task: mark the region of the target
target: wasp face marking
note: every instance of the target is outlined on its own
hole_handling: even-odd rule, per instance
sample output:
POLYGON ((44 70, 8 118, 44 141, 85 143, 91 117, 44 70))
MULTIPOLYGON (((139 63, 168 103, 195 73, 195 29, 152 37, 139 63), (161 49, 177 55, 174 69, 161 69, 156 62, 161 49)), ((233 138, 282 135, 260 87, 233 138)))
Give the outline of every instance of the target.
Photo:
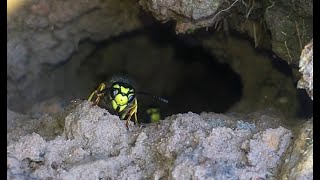
POLYGON ((121 105, 117 104, 115 100, 110 101, 112 102, 112 108, 116 111, 120 113, 121 112, 127 107, 127 104, 121 105))
POLYGON ((127 96, 123 96, 122 94, 117 94, 114 99, 115 102, 119 105, 123 105, 127 104, 129 100, 127 96))
POLYGON ((135 93, 133 87, 125 83, 117 82, 115 82, 111 87, 110 93, 112 106, 113 109, 118 112, 122 112, 128 105, 128 104, 132 102, 135 96, 135 93))

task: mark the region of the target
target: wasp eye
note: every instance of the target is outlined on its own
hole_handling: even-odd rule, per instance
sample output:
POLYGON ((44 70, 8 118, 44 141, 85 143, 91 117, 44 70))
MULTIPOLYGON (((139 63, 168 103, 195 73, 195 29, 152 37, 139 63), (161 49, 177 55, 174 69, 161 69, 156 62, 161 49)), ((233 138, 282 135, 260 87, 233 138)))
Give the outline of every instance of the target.
POLYGON ((113 89, 112 94, 113 99, 118 93, 118 89, 113 89))
POLYGON ((131 93, 128 97, 128 101, 130 102, 134 99, 134 95, 132 94, 131 93))

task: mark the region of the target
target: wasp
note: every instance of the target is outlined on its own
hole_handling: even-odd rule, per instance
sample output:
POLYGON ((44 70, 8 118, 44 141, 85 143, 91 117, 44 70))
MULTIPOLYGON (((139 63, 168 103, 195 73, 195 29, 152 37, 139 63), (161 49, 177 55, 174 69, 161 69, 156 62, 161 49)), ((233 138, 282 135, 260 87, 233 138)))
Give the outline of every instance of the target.
POLYGON ((115 111, 122 120, 126 120, 125 124, 127 129, 129 129, 128 125, 133 116, 134 120, 133 121, 135 125, 139 123, 137 116, 138 108, 138 103, 137 96, 138 94, 149 95, 164 102, 169 103, 166 99, 161 98, 157 96, 154 96, 148 93, 142 92, 137 92, 132 84, 136 84, 128 76, 122 75, 115 75, 106 83, 104 82, 99 85, 97 89, 92 92, 87 101, 93 102, 93 105, 97 105, 112 111, 115 111))

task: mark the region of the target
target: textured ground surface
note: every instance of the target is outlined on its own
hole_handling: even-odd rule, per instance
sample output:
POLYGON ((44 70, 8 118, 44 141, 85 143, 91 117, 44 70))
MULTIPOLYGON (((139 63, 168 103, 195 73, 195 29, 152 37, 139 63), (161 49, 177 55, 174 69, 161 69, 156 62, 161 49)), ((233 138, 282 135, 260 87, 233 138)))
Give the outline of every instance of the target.
MULTIPOLYGON (((140 179, 153 178, 158 179, 162 178, 169 179, 193 178, 206 179, 234 179, 267 178, 274 179, 278 172, 281 163, 281 159, 291 142, 292 132, 278 125, 280 120, 275 117, 261 113, 254 113, 244 118, 237 115, 225 115, 210 113, 195 114, 191 113, 173 115, 157 124, 149 124, 142 128, 131 126, 128 132, 123 122, 117 116, 111 115, 105 110, 91 105, 90 103, 85 102, 75 106, 65 118, 65 125, 63 134, 49 139, 50 133, 42 132, 42 136, 31 132, 17 139, 9 139, 7 150, 8 179, 23 177, 31 177, 43 179, 48 178, 75 179, 96 179, 100 178, 123 179, 140 179)), ((12 133, 22 130, 13 128, 8 128, 12 133)), ((19 118, 17 115, 10 117, 19 118)), ((30 131, 38 132, 34 129, 30 131)))

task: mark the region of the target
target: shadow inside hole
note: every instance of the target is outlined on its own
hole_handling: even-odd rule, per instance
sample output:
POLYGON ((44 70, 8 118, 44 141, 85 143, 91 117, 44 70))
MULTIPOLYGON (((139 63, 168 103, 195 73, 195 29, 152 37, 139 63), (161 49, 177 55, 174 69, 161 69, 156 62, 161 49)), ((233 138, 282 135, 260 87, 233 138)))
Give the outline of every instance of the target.
POLYGON ((191 112, 200 113, 204 111, 211 112, 221 113, 225 112, 236 103, 239 101, 242 95, 242 87, 243 89, 241 78, 236 72, 234 72, 230 65, 218 62, 211 52, 203 47, 203 41, 197 36, 205 34, 205 35, 210 35, 206 32, 200 31, 193 34, 181 34, 177 35, 174 31, 175 23, 166 23, 165 25, 154 22, 154 26, 147 30, 147 34, 152 41, 162 47, 168 46, 172 46, 174 50, 174 54, 173 61, 177 62, 184 67, 183 80, 179 81, 175 90, 169 97, 170 101, 168 107, 164 113, 168 115, 173 114, 191 111, 191 112))
POLYGON ((180 37, 180 39, 175 44, 175 60, 185 65, 187 69, 191 69, 184 76, 184 80, 178 85, 176 90, 171 97, 170 106, 170 113, 186 112, 191 111, 196 113, 200 113, 204 111, 220 113, 226 112, 230 107, 240 100, 242 93, 242 84, 240 76, 232 70, 232 68, 227 64, 219 63, 212 54, 196 42, 196 39, 191 39, 189 38, 185 39, 180 37), (190 42, 192 43, 185 43, 190 42))
POLYGON ((306 91, 307 90, 301 89, 297 89, 297 93, 299 104, 299 106, 296 114, 298 118, 311 118, 313 115, 313 102, 306 91))
MULTIPOLYGON (((162 48, 169 48, 173 50, 173 55, 168 66, 164 67, 162 66, 157 69, 154 69, 154 73, 161 72, 163 67, 176 71, 169 65, 176 64, 181 70, 178 76, 179 81, 174 75, 169 79, 158 79, 159 82, 165 81, 176 84, 172 93, 158 94, 148 87, 148 84, 143 86, 141 90, 148 91, 152 94, 169 98, 169 105, 160 105, 162 109, 162 114, 167 115, 191 111, 196 113, 200 113, 204 111, 222 113, 226 111, 237 102, 239 101, 242 95, 242 84, 240 76, 232 70, 228 64, 222 64, 217 61, 213 55, 202 46, 202 42, 193 36, 186 35, 184 36, 177 36, 174 31, 174 24, 170 23, 164 24, 155 23, 154 25, 143 30, 130 33, 130 36, 126 35, 115 38, 113 42, 109 40, 98 44, 96 52, 108 46, 113 46, 113 43, 124 43, 122 47, 127 48, 125 55, 115 56, 111 60, 119 63, 119 67, 128 67, 129 69, 119 68, 114 73, 124 73, 137 71, 131 66, 127 66, 121 63, 138 60, 131 57, 136 57, 137 51, 142 54, 140 58, 145 58, 140 66, 145 66, 147 70, 150 60, 148 55, 144 56, 147 48, 138 43, 136 43, 134 48, 125 44, 127 40, 132 41, 138 40, 142 35, 149 40, 154 48, 159 48, 160 53, 162 48)), ((104 79, 106 79, 113 74, 108 71, 94 74, 92 79, 94 79, 98 85, 104 79)), ((95 72, 95 68, 103 65, 100 58, 92 59, 89 58, 89 63, 84 63, 83 66, 92 66, 91 72, 95 72)), ((148 102, 141 98, 139 110, 144 112, 143 108, 148 106, 148 102)), ((145 84, 144 79, 134 78, 138 85, 145 84)), ((155 103, 151 101, 150 105, 158 105, 162 103, 155 103)), ((145 74, 146 78, 151 74, 145 74)), ((162 63, 160 58, 158 63, 162 63)), ((167 76, 162 77, 167 78, 167 76)))

